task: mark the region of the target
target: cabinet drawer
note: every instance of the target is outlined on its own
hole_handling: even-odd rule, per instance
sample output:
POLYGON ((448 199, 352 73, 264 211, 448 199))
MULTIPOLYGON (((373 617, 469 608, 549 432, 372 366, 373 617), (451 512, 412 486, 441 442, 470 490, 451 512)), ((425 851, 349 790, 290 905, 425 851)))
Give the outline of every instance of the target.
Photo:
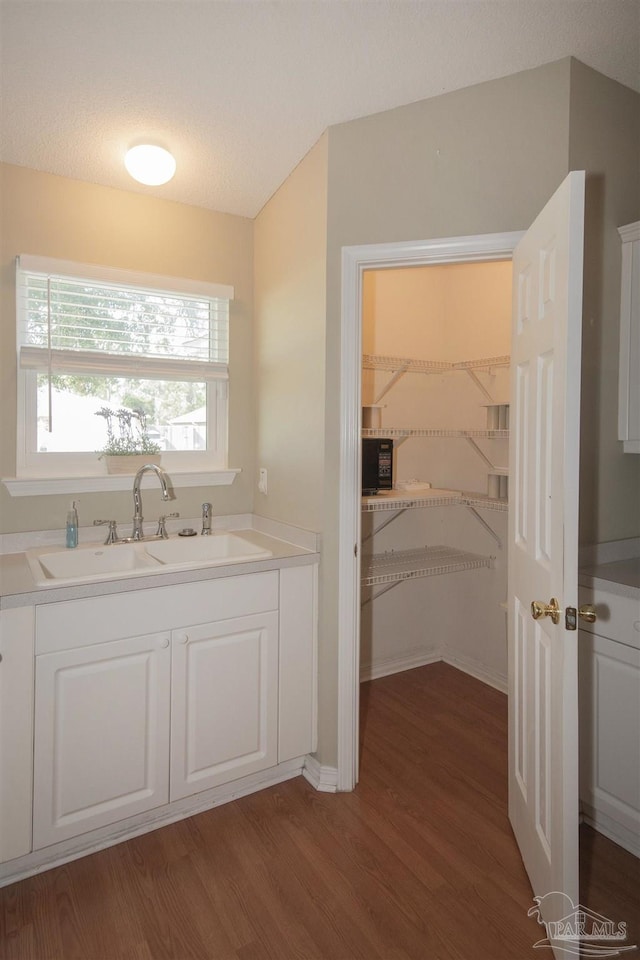
POLYGON ((579 604, 592 604, 596 607, 597 621, 592 624, 580 621, 580 629, 590 633, 594 633, 633 647, 640 650, 640 605, 637 599, 612 593, 603 589, 579 586, 579 604))
POLYGON ((278 609, 278 570, 261 573, 147 589, 120 594, 67 601, 39 606, 36 611, 36 655, 79 647, 216 620, 216 621, 278 609))

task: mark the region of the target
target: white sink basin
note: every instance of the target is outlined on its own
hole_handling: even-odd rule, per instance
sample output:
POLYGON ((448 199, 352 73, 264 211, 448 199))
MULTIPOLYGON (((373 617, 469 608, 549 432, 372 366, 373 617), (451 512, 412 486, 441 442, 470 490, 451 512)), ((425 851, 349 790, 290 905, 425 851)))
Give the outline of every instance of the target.
POLYGON ((164 572, 174 568, 204 567, 264 559, 273 556, 271 551, 257 546, 240 536, 230 533, 219 533, 204 537, 177 537, 164 540, 97 546, 93 544, 65 550, 47 548, 27 551, 27 560, 36 583, 40 586, 66 585, 89 581, 110 580, 164 572))
POLYGON ((144 550, 143 544, 123 544, 110 546, 87 545, 76 548, 54 551, 27 551, 27 559, 36 583, 40 585, 50 584, 54 581, 58 584, 111 579, 115 577, 139 575, 159 569, 160 564, 144 550))
POLYGON ((229 533, 217 533, 209 536, 179 537, 145 543, 145 549, 149 555, 165 565, 185 565, 196 566, 215 565, 267 558, 272 556, 272 552, 257 546, 237 534, 229 533))

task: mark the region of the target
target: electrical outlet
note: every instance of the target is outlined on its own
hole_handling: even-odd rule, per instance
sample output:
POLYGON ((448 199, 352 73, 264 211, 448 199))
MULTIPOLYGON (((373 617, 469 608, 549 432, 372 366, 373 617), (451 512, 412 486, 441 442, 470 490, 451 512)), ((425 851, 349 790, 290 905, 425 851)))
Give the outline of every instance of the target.
POLYGON ((268 485, 267 468, 259 468, 258 491, 266 495, 268 491, 268 485))

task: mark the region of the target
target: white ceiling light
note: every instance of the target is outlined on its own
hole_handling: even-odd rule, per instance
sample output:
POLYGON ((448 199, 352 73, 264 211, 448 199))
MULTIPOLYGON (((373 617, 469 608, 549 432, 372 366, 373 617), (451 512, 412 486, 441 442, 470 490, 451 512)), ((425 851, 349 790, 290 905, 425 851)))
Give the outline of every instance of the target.
POLYGON ((143 144, 129 149, 125 157, 125 165, 127 170, 132 177, 143 184, 155 186, 168 182, 174 175, 176 168, 176 162, 172 154, 163 148, 155 145, 143 144))

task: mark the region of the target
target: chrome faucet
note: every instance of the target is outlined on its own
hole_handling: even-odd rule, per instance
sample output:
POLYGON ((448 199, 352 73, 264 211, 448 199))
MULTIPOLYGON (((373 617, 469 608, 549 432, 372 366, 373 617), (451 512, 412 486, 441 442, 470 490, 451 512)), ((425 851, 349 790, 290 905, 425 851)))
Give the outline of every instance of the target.
POLYGON ((175 499, 171 484, 170 478, 164 469, 154 464, 145 464, 138 471, 135 476, 133 484, 133 495, 134 507, 133 526, 131 539, 137 541, 144 539, 143 529, 142 500, 140 486, 143 475, 148 471, 153 471, 157 476, 161 486, 163 500, 175 499))
POLYGON ((212 504, 207 502, 202 504, 202 527, 201 534, 202 536, 211 535, 211 516, 212 504))

